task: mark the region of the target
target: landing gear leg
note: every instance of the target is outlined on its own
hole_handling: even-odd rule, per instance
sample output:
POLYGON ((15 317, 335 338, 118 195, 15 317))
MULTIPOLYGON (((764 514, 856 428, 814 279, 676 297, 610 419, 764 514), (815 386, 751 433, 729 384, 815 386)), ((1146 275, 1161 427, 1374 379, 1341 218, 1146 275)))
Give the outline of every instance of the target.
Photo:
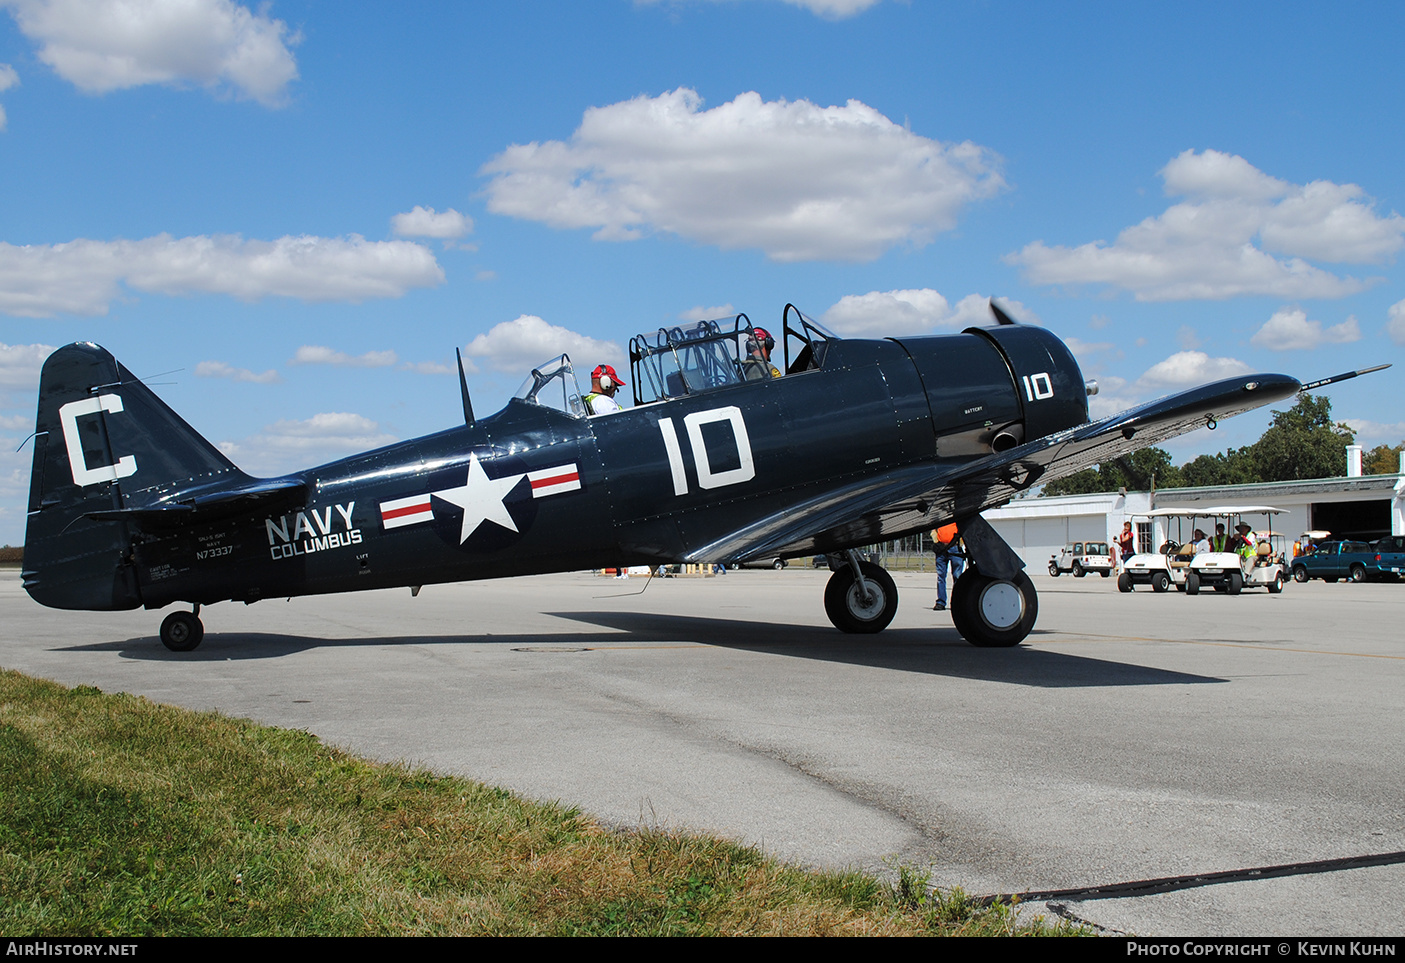
POLYGON ((971 564, 954 586, 951 609, 954 625, 966 640, 977 647, 1008 647, 1017 645, 1026 638, 1037 620, 1038 608, 1037 593, 1018 556, 983 518, 975 516, 959 524, 961 535, 966 544, 971 564))
POLYGON ((194 650, 202 641, 204 632, 203 625, 198 616, 200 606, 196 604, 192 612, 173 612, 164 619, 160 628, 160 637, 162 642, 170 651, 184 652, 194 650))
POLYGON ((896 613, 898 600, 896 586, 890 575, 880 566, 861 560, 856 552, 848 551, 848 564, 834 571, 827 584, 824 596, 826 613, 835 627, 846 633, 871 634, 879 632, 891 622, 896 613))

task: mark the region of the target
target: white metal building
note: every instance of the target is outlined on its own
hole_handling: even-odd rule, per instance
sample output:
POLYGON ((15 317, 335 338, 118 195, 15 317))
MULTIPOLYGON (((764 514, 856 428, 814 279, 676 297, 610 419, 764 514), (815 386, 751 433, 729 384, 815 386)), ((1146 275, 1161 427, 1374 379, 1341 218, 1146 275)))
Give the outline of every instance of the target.
MULTIPOLYGON (((1266 505, 1284 509, 1287 513, 1273 517, 1273 531, 1285 534, 1290 541, 1307 530, 1328 530, 1334 538, 1373 540, 1388 534, 1405 535, 1405 456, 1401 473, 1390 475, 1360 475, 1360 446, 1351 446, 1356 452, 1348 451, 1348 476, 1335 478, 1259 484, 1169 489, 1146 492, 1125 492, 1053 497, 1027 497, 982 514, 1022 557, 1032 572, 1040 572, 1068 541, 1090 540, 1114 541, 1126 521, 1131 521, 1138 536, 1138 551, 1153 551, 1176 532, 1173 525, 1168 533, 1162 520, 1147 520, 1146 511, 1181 506, 1266 505)), ((1261 523, 1250 517, 1257 530, 1261 523)))

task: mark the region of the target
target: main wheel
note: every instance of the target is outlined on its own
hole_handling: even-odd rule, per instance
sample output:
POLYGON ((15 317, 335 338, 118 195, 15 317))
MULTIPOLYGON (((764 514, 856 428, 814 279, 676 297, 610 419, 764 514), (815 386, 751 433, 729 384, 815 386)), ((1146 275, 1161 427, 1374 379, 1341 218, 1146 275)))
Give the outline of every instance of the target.
POLYGON ((1084 578, 1085 572, 1082 566, 1078 561, 1074 561, 1071 569, 1072 573, 1075 578, 1084 578))
POLYGON ((1352 582, 1359 583, 1366 581, 1366 571, 1363 565, 1353 564, 1350 570, 1350 578, 1352 582))
POLYGON ((1057 564, 1053 559, 1049 563, 1048 568, 1049 574, 1053 577, 1057 577, 1061 574, 1057 564))
POLYGON ((1037 593, 1027 574, 1021 572, 1012 580, 995 579, 983 575, 973 569, 967 569, 953 588, 951 608, 953 623, 966 640, 977 647, 1013 647, 1025 639, 1034 626, 1038 611, 1037 593))
POLYGON ((1185 593, 1188 595, 1198 595, 1200 588, 1200 579, 1197 573, 1191 572, 1186 576, 1185 587, 1185 593))
POLYGON ((1237 571, 1231 571, 1228 575, 1227 580, 1226 591, 1231 595, 1238 595, 1242 590, 1244 583, 1243 575, 1237 571))
POLYGON ((1293 570, 1293 577, 1296 582, 1301 583, 1307 583, 1310 578, 1307 569, 1303 566, 1296 566, 1293 570))
POLYGON ((170 614, 163 621, 160 628, 160 640, 170 650, 180 652, 191 651, 198 647, 203 638, 203 626, 199 618, 190 612, 178 611, 170 614))
POLYGON ((1170 579, 1168 574, 1164 572, 1154 572, 1151 578, 1151 584, 1154 592, 1161 593, 1168 591, 1170 584, 1170 579))
POLYGON ((1124 572, 1119 575, 1117 583, 1118 590, 1123 593, 1129 593, 1133 591, 1133 584, 1128 573, 1124 572))
POLYGON ((847 565, 834 572, 826 585, 824 600, 826 613, 834 626, 845 633, 868 634, 880 632, 891 622, 896 613, 898 601, 896 586, 890 575, 878 565, 868 562, 860 562, 868 591, 867 597, 862 592, 852 567, 847 565))

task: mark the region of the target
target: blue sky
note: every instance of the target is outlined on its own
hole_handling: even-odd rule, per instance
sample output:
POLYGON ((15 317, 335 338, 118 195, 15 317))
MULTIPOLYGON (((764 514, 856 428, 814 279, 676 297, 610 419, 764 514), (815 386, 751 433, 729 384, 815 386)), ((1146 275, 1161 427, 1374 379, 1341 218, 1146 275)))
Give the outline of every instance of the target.
MULTIPOLYGON (((477 411, 496 410, 535 362, 566 349, 581 366, 622 358, 628 337, 701 314, 737 310, 774 329, 788 300, 843 332, 876 336, 949 331, 984 321, 983 300, 992 295, 1068 340, 1102 388, 1095 415, 1241 370, 1281 371, 1307 379, 1405 358, 1405 175, 1400 48, 1405 11, 1399 4, 1064 4, 858 0, 375 4, 347 2, 0 0, 0 543, 22 539, 30 449, 13 453, 31 430, 39 364, 52 347, 80 339, 103 343, 247 471, 271 475, 452 425, 460 416, 452 350, 466 348, 477 411)), ((1334 408, 1368 446, 1405 439, 1401 367, 1332 390, 1334 408)), ((1253 441, 1267 424, 1266 412, 1193 434, 1170 446, 1177 460, 1253 441)))

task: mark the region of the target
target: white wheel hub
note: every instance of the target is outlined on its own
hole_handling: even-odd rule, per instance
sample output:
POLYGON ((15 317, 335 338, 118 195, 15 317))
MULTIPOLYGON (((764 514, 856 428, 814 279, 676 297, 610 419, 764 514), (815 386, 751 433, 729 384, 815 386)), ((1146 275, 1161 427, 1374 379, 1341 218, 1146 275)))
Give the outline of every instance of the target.
POLYGON ((846 597, 847 606, 851 615, 862 621, 870 621, 878 617, 884 610, 886 603, 885 595, 881 588, 871 580, 866 580, 869 595, 866 600, 857 582, 851 585, 846 597))
POLYGON ((1022 593, 1013 583, 1006 581, 994 581, 987 586, 980 599, 980 612, 984 621, 995 629, 1004 630, 1017 625, 1023 616, 1025 607, 1022 593))

